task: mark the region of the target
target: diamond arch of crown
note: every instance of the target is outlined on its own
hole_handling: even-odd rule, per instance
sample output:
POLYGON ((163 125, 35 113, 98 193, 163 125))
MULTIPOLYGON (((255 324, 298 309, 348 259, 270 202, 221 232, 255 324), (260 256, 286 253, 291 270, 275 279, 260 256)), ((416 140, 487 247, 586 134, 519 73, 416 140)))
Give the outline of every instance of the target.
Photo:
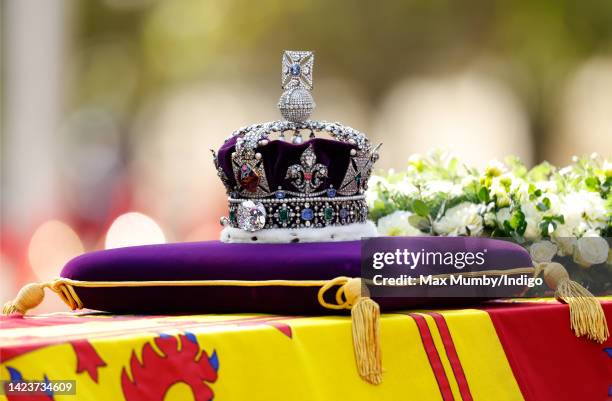
POLYGON ((239 129, 233 132, 226 140, 227 141, 234 137, 238 137, 236 144, 236 151, 240 153, 247 151, 253 151, 263 143, 261 141, 268 140, 271 134, 276 133, 283 135, 286 132, 291 132, 295 135, 301 135, 301 131, 309 131, 313 135, 317 133, 328 133, 335 140, 356 146, 361 152, 368 153, 373 149, 367 136, 363 133, 351 127, 345 126, 337 122, 315 121, 298 122, 280 121, 272 121, 272 122, 253 124, 239 129))

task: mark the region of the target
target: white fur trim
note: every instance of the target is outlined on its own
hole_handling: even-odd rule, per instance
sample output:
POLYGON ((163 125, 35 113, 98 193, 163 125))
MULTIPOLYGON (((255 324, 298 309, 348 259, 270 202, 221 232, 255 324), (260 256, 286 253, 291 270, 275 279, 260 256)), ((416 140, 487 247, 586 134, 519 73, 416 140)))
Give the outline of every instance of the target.
POLYGON ((378 236, 375 224, 371 221, 367 221, 362 223, 354 223, 346 225, 341 225, 329 226, 321 228, 298 228, 294 229, 290 228, 265 229, 253 232, 249 232, 238 228, 227 226, 222 230, 220 239, 222 242, 235 243, 280 243, 303 242, 325 242, 359 240, 363 237, 373 237, 378 236))

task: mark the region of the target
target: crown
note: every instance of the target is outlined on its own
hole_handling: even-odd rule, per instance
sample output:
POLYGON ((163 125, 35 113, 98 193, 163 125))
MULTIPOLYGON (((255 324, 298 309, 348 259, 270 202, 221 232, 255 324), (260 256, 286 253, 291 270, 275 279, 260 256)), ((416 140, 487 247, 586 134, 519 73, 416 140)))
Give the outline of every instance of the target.
MULTIPOLYGON (((217 152, 213 151, 215 168, 228 193, 229 215, 220 219, 225 228, 221 238, 231 242, 245 238, 255 241, 259 237, 277 238, 279 230, 285 229, 293 240, 299 237, 296 230, 307 229, 323 229, 333 239, 335 233, 344 233, 339 236, 346 239, 348 231, 364 236, 364 229, 353 230, 367 222, 368 210, 365 198, 368 178, 378 157, 378 146, 374 148, 364 133, 336 122, 308 120, 316 105, 312 97, 314 54, 307 51, 285 51, 282 57, 281 85, 283 90, 278 106, 284 120, 250 125, 234 131, 217 152)), ((314 231, 309 231, 308 238, 321 239, 314 231)), ((369 226, 365 233, 371 235, 369 226)))

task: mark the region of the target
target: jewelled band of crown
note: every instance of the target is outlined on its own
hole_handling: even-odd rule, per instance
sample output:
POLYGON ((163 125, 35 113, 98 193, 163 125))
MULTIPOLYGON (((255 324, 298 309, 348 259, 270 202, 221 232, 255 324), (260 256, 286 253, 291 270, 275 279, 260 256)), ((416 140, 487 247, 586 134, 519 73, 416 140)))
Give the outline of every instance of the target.
POLYGON ((365 196, 356 196, 352 197, 342 197, 333 199, 319 198, 281 201, 276 199, 270 199, 259 201, 245 201, 241 199, 229 199, 229 218, 225 218, 222 224, 252 232, 263 229, 278 228, 320 228, 330 226, 344 225, 367 222, 368 212, 365 196))

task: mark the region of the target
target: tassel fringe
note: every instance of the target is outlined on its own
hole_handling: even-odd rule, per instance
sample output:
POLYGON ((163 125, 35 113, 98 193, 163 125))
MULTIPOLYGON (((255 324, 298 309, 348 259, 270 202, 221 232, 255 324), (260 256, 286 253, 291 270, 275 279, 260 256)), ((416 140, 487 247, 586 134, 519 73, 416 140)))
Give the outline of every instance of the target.
POLYGON ((382 365, 380 339, 380 309, 377 303, 367 297, 361 297, 351 309, 353 342, 356 361, 359 374, 366 382, 373 384, 380 384, 382 381, 382 365))
POLYGON ((17 313, 22 315, 26 314, 28 310, 32 309, 39 305, 44 300, 45 292, 45 287, 54 292, 73 310, 83 308, 83 305, 71 284, 62 279, 58 279, 50 282, 40 283, 30 283, 21 288, 14 300, 5 303, 2 310, 2 314, 9 315, 17 313))
POLYGON ((603 343, 609 338, 609 331, 605 315, 602 307, 598 300, 586 289, 577 282, 570 280, 568 273, 561 264, 553 262, 554 263, 544 263, 538 268, 543 270, 545 283, 551 288, 555 290, 555 297, 559 300, 568 304, 570 312, 570 323, 573 331, 577 337, 585 337, 592 341, 603 343))
POLYGON ((555 297, 561 300, 569 305, 570 312, 571 326, 576 336, 580 337, 585 336, 590 340, 602 343, 606 341, 609 336, 609 331, 605 315, 602 307, 598 300, 586 289, 576 282, 569 280, 565 280, 560 283, 555 292, 555 297))
POLYGON ((351 309, 353 345, 358 374, 365 381, 371 384, 382 384, 382 364, 380 334, 380 306, 366 294, 368 288, 362 287, 361 279, 357 278, 338 277, 328 282, 320 288, 318 296, 319 303, 325 308, 338 310, 351 309), (331 288, 339 286, 335 296, 336 304, 331 304, 324 300, 324 293, 331 288))

